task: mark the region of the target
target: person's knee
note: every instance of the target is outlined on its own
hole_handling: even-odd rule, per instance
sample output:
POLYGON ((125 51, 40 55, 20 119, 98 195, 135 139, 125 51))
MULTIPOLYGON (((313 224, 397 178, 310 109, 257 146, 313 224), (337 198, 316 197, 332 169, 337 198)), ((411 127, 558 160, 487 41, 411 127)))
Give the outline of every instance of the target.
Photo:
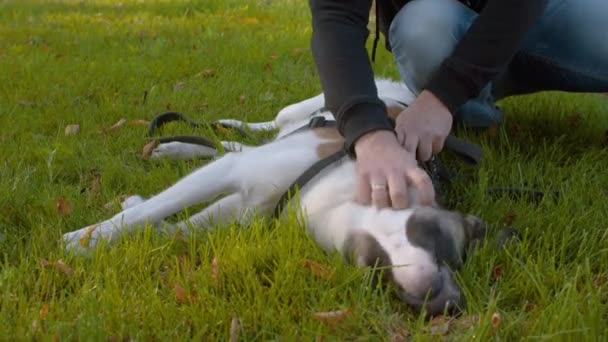
POLYGON ((401 72, 413 90, 418 91, 428 82, 443 60, 450 55, 457 43, 468 27, 472 19, 468 9, 456 0, 413 0, 404 6, 396 16, 391 24, 389 35, 389 40, 393 54, 401 72))

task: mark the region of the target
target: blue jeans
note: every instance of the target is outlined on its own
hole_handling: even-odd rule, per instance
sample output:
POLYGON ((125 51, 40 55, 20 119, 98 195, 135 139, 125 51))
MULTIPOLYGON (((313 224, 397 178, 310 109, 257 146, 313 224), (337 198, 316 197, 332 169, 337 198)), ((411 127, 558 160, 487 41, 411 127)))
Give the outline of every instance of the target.
MULTIPOLYGON (((549 0, 545 13, 527 35, 521 48, 506 69, 486 86, 477 97, 468 101, 455 112, 455 122, 468 127, 483 128, 499 123, 502 119, 502 113, 493 102, 509 96, 552 90, 575 92, 608 92, 608 0, 549 0)), ((403 81, 416 95, 422 90, 444 59, 448 57, 478 14, 456 0, 412 0, 401 9, 391 24, 389 35, 393 54, 403 81)))

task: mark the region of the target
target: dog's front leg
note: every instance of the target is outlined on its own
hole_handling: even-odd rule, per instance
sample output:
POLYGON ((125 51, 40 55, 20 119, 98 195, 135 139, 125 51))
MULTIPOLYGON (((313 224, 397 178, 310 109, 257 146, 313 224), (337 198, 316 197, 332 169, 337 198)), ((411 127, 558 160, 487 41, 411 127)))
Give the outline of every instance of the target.
POLYGON ((159 222, 166 217, 193 205, 213 198, 222 193, 235 193, 238 189, 238 176, 233 174, 234 167, 238 162, 239 154, 228 154, 223 157, 195 171, 164 191, 143 202, 121 212, 110 219, 102 222, 64 235, 63 239, 67 244, 66 248, 82 251, 94 246, 102 239, 114 242, 120 233, 129 233, 133 228, 149 223, 159 222))

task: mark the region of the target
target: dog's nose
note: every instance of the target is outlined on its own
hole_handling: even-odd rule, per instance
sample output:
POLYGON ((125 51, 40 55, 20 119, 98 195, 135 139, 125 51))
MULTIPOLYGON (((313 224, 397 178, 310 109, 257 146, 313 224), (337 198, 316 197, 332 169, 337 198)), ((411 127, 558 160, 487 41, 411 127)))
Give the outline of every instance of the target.
POLYGON ((457 284, 450 270, 447 266, 440 266, 439 271, 433 281, 432 287, 426 297, 421 298, 413 296, 403 292, 399 294, 402 300, 411 307, 418 312, 425 311, 427 316, 431 317, 443 314, 456 315, 465 310, 466 302, 461 290, 457 284))

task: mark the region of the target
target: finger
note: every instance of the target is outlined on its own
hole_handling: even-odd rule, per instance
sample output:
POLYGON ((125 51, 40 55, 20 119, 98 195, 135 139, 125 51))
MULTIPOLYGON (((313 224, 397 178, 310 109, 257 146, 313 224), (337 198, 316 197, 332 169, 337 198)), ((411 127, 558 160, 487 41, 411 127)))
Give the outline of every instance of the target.
POLYGON ((431 158, 432 154, 432 142, 431 140, 426 138, 422 138, 419 142, 417 152, 417 159, 420 161, 427 161, 431 158))
POLYGON ((371 200, 372 204, 379 209, 388 207, 390 204, 389 194, 387 181, 383 178, 379 177, 373 177, 370 185, 371 189, 371 200))
POLYGON ((389 181, 389 191, 391 203, 393 208, 398 209, 404 209, 408 207, 407 185, 406 178, 401 175, 397 174, 391 174, 388 179, 389 181))
POLYGON ((355 195, 355 201, 363 205, 369 205, 371 202, 371 192, 370 181, 369 177, 362 175, 358 175, 357 179, 357 183, 355 195))
POLYGON ((432 151, 433 155, 435 155, 439 153, 443 150, 445 142, 445 138, 437 137, 433 140, 432 151))
POLYGON ((397 127, 396 127, 395 131, 397 136, 397 140, 400 145, 403 146, 404 146, 405 138, 405 132, 397 127))
POLYGON ((403 145, 406 150, 414 155, 416 154, 417 147, 419 142, 419 139, 417 135, 413 134, 410 134, 405 136, 405 140, 403 145))
POLYGON ((424 206, 428 206, 433 204, 435 200, 435 193, 433 185, 431 180, 429 176, 426 172, 418 168, 408 172, 408 180, 415 189, 418 196, 419 205, 424 206))

